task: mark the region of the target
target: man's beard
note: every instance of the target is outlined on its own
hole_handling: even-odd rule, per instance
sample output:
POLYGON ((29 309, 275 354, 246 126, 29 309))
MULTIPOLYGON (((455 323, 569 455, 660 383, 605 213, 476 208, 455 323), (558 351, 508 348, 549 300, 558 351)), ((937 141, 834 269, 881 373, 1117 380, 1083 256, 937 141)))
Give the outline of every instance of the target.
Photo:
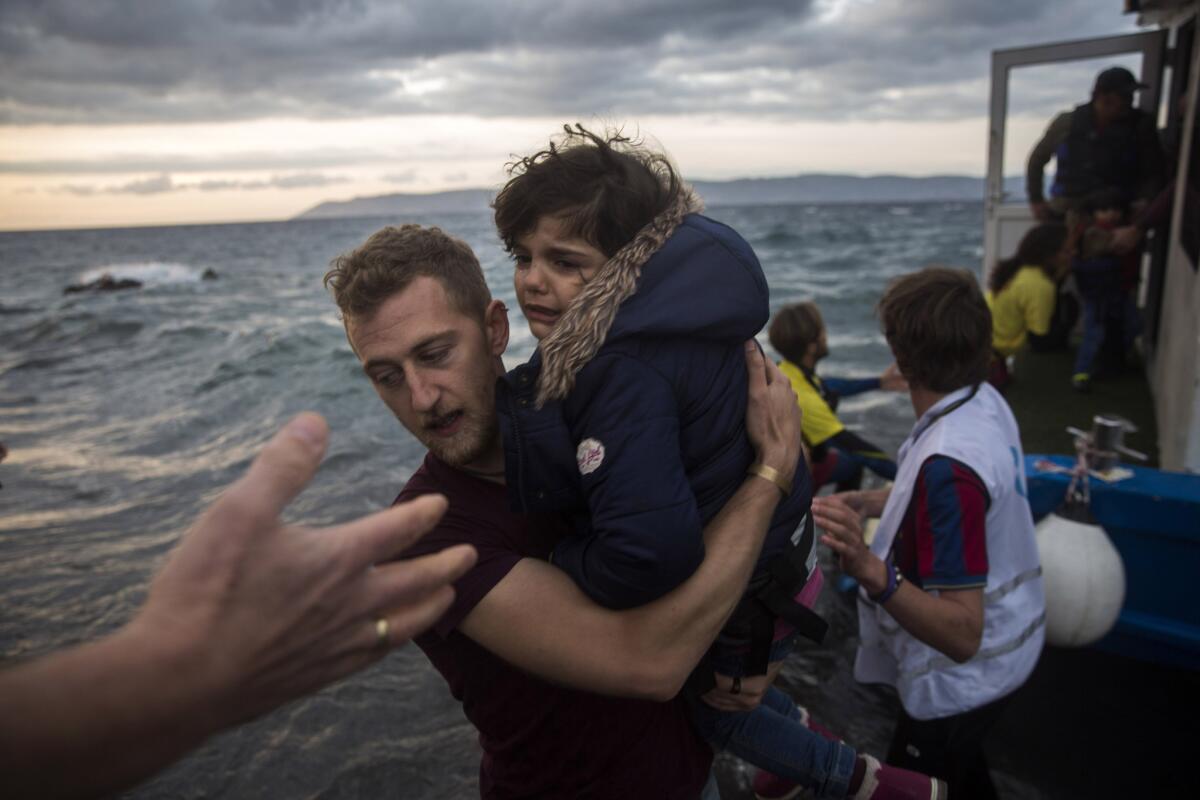
POLYGON ((448 465, 458 468, 466 467, 486 456, 493 447, 499 434, 497 421, 494 415, 487 415, 482 420, 479 415, 463 411, 462 428, 457 434, 449 438, 443 438, 427 433, 421 437, 422 441, 433 454, 448 465))

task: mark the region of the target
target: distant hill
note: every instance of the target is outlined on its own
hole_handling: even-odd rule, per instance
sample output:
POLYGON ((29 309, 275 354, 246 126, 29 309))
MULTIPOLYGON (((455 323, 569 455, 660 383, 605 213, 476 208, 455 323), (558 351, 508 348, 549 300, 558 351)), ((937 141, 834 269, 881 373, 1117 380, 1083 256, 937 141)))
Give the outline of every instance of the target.
MULTIPOLYGON (((692 183, 708 207, 821 203, 892 203, 946 201, 982 201, 984 194, 984 179, 965 176, 944 176, 912 177, 885 175, 863 177, 832 174, 806 174, 791 177, 740 179, 725 181, 696 181, 692 183)), ((486 189, 467 189, 426 194, 399 193, 325 202, 298 215, 294 219, 373 216, 402 216, 406 214, 428 213, 482 212, 487 210, 494 191, 486 189)), ((1014 176, 1005 179, 1005 190, 1015 196, 1023 195, 1023 178, 1014 176)))
POLYGON ((391 216, 418 213, 444 213, 486 211, 494 192, 490 189, 467 189, 426 194, 411 194, 399 193, 356 198, 344 201, 330 201, 324 202, 298 215, 293 219, 317 219, 342 217, 391 216))
MULTIPOLYGON (((834 174, 806 174, 798 176, 781 178, 741 179, 720 182, 698 181, 693 184, 709 206, 809 203, 843 203, 961 201, 983 201, 985 179, 965 176, 941 176, 913 177, 886 175, 864 177, 834 174)), ((1011 192, 1023 192, 1023 177, 1006 178, 1006 189, 1011 192)))

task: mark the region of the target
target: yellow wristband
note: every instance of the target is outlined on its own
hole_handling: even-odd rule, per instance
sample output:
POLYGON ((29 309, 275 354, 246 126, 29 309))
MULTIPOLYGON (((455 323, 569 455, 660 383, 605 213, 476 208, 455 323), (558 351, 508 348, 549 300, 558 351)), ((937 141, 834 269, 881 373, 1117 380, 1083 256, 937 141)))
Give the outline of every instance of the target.
POLYGON ((747 470, 747 474, 761 477, 775 484, 780 490, 786 499, 790 494, 791 488, 791 484, 787 482, 779 471, 769 466, 755 462, 750 465, 747 470))

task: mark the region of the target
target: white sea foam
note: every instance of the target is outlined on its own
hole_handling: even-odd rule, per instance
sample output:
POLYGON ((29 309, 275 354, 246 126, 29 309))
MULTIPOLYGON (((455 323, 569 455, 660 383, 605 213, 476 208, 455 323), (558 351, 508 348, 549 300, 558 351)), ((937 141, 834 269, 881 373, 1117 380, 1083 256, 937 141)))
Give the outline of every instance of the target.
POLYGON ((140 281, 146 286, 156 286, 199 282, 202 278, 203 269, 178 263, 149 261, 151 262, 122 262, 95 267, 87 270, 79 276, 79 283, 88 283, 96 280, 107 274, 117 280, 128 279, 140 281))
POLYGON ((846 333, 828 333, 827 338, 830 349, 836 351, 836 348, 876 346, 886 341, 881 332, 873 329, 846 333))

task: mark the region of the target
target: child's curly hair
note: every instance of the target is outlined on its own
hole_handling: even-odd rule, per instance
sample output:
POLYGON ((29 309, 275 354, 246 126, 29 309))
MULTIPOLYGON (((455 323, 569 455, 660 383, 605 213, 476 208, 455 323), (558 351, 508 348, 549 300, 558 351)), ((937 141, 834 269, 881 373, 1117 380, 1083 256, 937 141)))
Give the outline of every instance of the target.
POLYGON ((577 124, 563 126, 563 134, 552 139, 547 148, 506 165, 510 178, 493 202, 497 230, 506 248, 511 251, 518 238, 533 231, 541 217, 552 216, 560 220, 570 234, 582 238, 610 257, 671 205, 682 190, 682 182, 667 157, 614 129, 598 135, 577 124))

